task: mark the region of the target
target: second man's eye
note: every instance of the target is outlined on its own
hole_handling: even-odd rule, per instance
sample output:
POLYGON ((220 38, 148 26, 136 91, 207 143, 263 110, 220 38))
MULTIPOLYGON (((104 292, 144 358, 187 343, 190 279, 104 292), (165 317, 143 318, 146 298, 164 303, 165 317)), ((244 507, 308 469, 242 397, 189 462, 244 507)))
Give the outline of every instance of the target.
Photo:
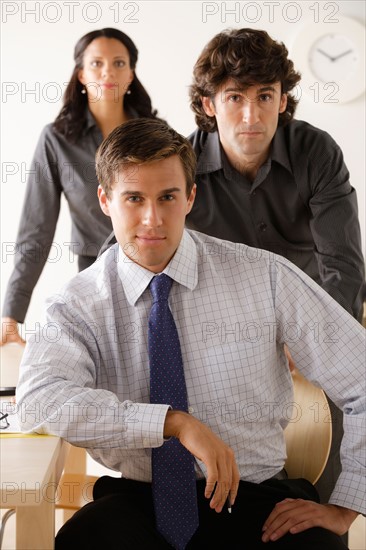
POLYGON ((237 94, 234 94, 227 97, 228 102, 229 101, 235 103, 239 102, 241 100, 241 96, 237 94))
POLYGON ((264 102, 272 102, 273 100, 273 99, 272 95, 268 94, 261 94, 259 97, 259 101, 264 102))

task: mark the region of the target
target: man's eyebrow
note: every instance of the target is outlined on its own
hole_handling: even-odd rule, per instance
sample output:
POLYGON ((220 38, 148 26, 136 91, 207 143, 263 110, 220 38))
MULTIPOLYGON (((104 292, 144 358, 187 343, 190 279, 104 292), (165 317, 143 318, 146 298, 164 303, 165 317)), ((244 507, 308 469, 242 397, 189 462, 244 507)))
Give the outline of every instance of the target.
MULTIPOLYGON (((222 91, 225 93, 244 93, 248 90, 249 86, 245 88, 241 87, 232 87, 226 88, 222 91)), ((263 86, 257 90, 257 94, 262 93, 267 91, 271 91, 275 93, 277 93, 277 89, 270 85, 266 86, 263 86)))
MULTIPOLYGON (((130 195, 139 196, 143 196, 147 194, 140 191, 134 190, 127 190, 120 193, 120 196, 126 196, 130 195)), ((169 188, 162 190, 159 194, 160 196, 173 193, 176 192, 181 192, 181 189, 178 187, 171 187, 173 188, 169 188)))

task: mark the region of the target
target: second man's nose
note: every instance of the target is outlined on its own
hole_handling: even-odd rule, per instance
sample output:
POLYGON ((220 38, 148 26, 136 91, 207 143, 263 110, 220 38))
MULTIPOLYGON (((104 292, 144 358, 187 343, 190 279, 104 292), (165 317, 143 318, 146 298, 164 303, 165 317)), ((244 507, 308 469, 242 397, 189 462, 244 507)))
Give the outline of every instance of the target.
POLYGON ((244 102, 242 109, 242 118, 244 122, 250 125, 253 125, 258 122, 259 118, 259 110, 256 101, 249 101, 251 100, 244 102))

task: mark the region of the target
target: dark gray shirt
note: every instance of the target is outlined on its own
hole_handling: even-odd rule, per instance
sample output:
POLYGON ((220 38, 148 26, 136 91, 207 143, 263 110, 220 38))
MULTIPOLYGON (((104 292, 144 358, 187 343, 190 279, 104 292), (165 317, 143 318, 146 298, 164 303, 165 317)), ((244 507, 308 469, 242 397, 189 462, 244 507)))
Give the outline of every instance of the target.
POLYGON ((340 148, 327 133, 302 121, 293 121, 286 126, 278 128, 273 140, 269 158, 259 170, 253 182, 237 171, 229 162, 220 144, 218 133, 207 133, 197 129, 189 138, 194 148, 198 161, 196 176, 197 194, 193 208, 187 219, 187 227, 226 240, 243 243, 285 256, 317 282, 337 301, 356 318, 361 319, 364 294, 364 268, 355 189, 350 185, 348 172, 340 148))
MULTIPOLYGON (((34 156, 28 181, 17 239, 14 270, 9 281, 3 308, 3 316, 9 316, 23 323, 28 308, 32 293, 47 259, 53 240, 60 209, 61 194, 64 193, 69 206, 72 223, 71 242, 70 248, 78 255, 97 256, 100 247, 112 230, 110 218, 104 215, 100 208, 97 196, 98 183, 95 170, 95 153, 102 140, 102 135, 91 113, 88 111, 87 122, 82 135, 77 143, 72 143, 66 138, 53 130, 53 124, 46 125, 41 135, 34 156)), ((64 241, 68 241, 66 234, 64 241)))

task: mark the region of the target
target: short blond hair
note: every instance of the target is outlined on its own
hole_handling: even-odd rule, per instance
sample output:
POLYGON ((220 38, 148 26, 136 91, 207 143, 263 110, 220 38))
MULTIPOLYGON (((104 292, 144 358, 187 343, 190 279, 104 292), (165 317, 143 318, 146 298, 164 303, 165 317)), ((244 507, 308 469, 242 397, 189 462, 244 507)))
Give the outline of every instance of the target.
POLYGON ((162 160, 171 156, 176 155, 180 158, 186 179, 186 193, 188 198, 194 185, 196 165, 196 159, 195 154, 189 141, 162 121, 157 119, 139 118, 127 122, 114 129, 102 143, 96 154, 96 171, 98 180, 108 198, 110 198, 115 178, 122 168, 134 165, 140 165, 155 161, 162 160))

